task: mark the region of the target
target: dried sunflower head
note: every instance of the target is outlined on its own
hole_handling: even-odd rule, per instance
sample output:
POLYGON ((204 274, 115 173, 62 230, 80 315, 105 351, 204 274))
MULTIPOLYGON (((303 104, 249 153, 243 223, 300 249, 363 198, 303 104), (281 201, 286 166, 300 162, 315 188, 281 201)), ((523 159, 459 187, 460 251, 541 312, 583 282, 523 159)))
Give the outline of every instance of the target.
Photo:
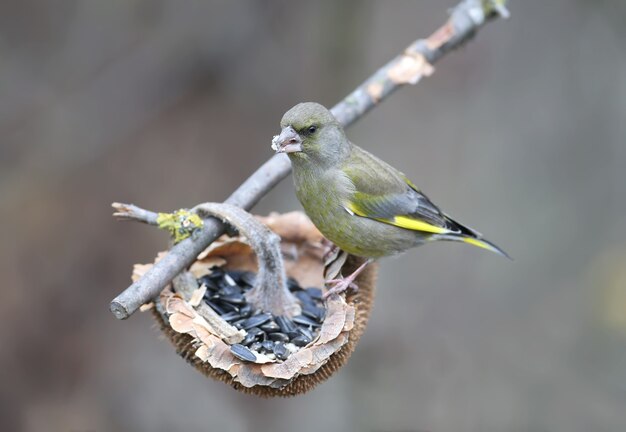
MULTIPOLYGON (((374 297, 376 265, 367 266, 357 279, 358 291, 329 297, 321 307, 319 300, 315 307, 322 309, 323 317, 315 315, 316 311, 305 304, 307 292, 302 287, 316 287, 324 290, 325 271, 350 273, 363 262, 360 258, 344 255, 344 260, 335 261, 329 266, 324 263, 323 237, 303 213, 293 212, 281 215, 275 214, 257 219, 279 236, 285 272, 291 288, 307 313, 284 319, 271 314, 252 313, 238 320, 233 319, 249 304, 241 302, 237 288, 227 289, 231 281, 247 290, 245 278, 253 278, 259 267, 255 252, 243 236, 223 236, 204 251, 186 273, 179 275, 170 286, 166 287, 152 309, 153 315, 179 354, 205 375, 227 383, 240 391, 265 397, 301 395, 328 378, 348 360, 367 324, 374 297), (220 310, 220 305, 229 306, 228 302, 221 301, 224 296, 240 304, 232 310, 220 310), (284 328, 285 322, 295 323, 292 333, 284 328), (252 324, 265 323, 252 327, 246 324, 246 319, 252 324), (206 287, 216 280, 216 286, 206 287)), ((134 277, 139 277, 148 268, 136 265, 134 277)), ((311 289, 312 295, 317 293, 317 289, 311 289)))

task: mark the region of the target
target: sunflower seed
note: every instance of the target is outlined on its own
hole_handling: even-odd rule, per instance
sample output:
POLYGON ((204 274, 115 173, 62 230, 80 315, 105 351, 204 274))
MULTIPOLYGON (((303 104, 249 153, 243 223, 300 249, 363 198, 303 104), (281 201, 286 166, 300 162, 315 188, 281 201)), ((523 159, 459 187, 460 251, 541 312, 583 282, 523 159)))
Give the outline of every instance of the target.
POLYGON ((241 277, 244 272, 245 271, 237 270, 229 270, 227 273, 238 285, 241 280, 241 277))
POLYGON ((310 304, 314 306, 314 302, 310 295, 305 291, 298 291, 294 292, 294 294, 303 305, 306 304, 310 304))
POLYGON ((204 285, 206 286, 208 291, 207 292, 211 291, 216 292, 219 288, 217 284, 216 284, 214 280, 207 276, 202 276, 198 281, 200 285, 204 285))
POLYGON ((207 304, 215 311, 220 315, 224 315, 226 312, 226 310, 216 303, 211 301, 207 301, 207 304))
POLYGON ((257 341, 257 342, 252 343, 249 348, 253 351, 260 352, 260 351, 262 348, 262 343, 257 341))
POLYGON ((221 280, 222 279, 224 275, 224 270, 220 267, 214 266, 209 269, 211 273, 207 276, 215 281, 221 280))
POLYGON ((221 301, 229 303, 235 305, 240 305, 245 304, 246 300, 243 294, 234 294, 230 295, 225 295, 220 298, 221 301))
POLYGON ((266 341, 261 342, 263 349, 264 349, 269 352, 272 352, 275 344, 274 342, 270 340, 266 340, 266 341))
POLYGON ((305 327, 298 327, 297 331, 300 334, 311 340, 313 339, 313 335, 311 331, 307 328, 305 327))
POLYGON ((252 306, 249 304, 245 304, 245 305, 241 307, 239 312, 242 317, 249 317, 252 313, 252 306))
POLYGON ((241 344, 247 346, 254 342, 256 338, 256 335, 251 333, 247 333, 243 340, 242 339, 241 344))
POLYGON ((269 340, 281 342, 287 342, 289 341, 289 337, 285 334, 280 332, 276 332, 274 333, 270 333, 268 336, 269 340))
POLYGON ((273 351, 277 358, 283 360, 284 360, 288 357, 287 348, 281 343, 277 343, 274 347, 273 351))
POLYGON ((241 314, 233 311, 226 313, 223 315, 221 315, 221 318, 228 322, 229 322, 241 319, 242 318, 241 314))
POLYGON ((307 326, 319 327, 320 325, 321 324, 307 317, 302 315, 298 315, 293 318, 293 320, 295 323, 307 326))
POLYGON ((245 320, 246 321, 242 324, 242 328, 247 330, 248 329, 253 327, 257 327, 264 324, 269 321, 272 317, 271 314, 265 313, 260 313, 262 314, 255 315, 245 320))
POLYGON ((266 335, 266 334, 264 331, 257 327, 254 327, 247 330, 247 332, 248 334, 252 334, 258 339, 264 340, 266 335))
POLYGON ((243 324, 248 320, 246 319, 243 319, 239 320, 232 322, 232 325, 238 329, 242 329, 243 328, 243 324))
POLYGON ((312 298, 316 300, 321 300, 322 298, 322 291, 320 288, 314 287, 310 287, 305 290, 309 295, 312 298))
POLYGON ((278 325, 283 333, 288 333, 296 330, 296 327, 293 322, 289 319, 283 316, 277 316, 276 318, 275 316, 275 321, 278 325))
POLYGON ((255 285, 256 280, 256 276, 254 273, 250 272, 243 272, 240 278, 241 282, 251 287, 255 285))
POLYGON ((270 321, 265 324, 261 326, 261 329, 268 333, 272 333, 281 330, 281 329, 278 324, 277 325, 274 321, 270 321))
POLYGON ((242 295, 242 289, 237 286, 224 285, 219 289, 218 294, 223 297, 237 295, 242 295))
POLYGON ((221 308, 226 312, 232 312, 230 311, 239 312, 239 308, 233 304, 229 302, 223 301, 222 299, 218 299, 214 302, 221 308))
POLYGON ((287 280, 287 286, 290 291, 295 291, 302 290, 302 288, 294 278, 290 277, 287 280))
POLYGON ((292 339, 291 338, 291 343, 292 343, 297 346, 301 347, 305 346, 311 342, 311 339, 310 339, 303 335, 300 335, 296 337, 292 339))
POLYGON ((256 355, 246 347, 240 344, 232 344, 230 348, 231 353, 238 358, 245 361, 256 362, 256 355))
POLYGON ((227 273, 224 274, 224 279, 229 286, 233 287, 237 286, 237 284, 233 278, 227 273))
POLYGON ((315 306, 308 304, 302 304, 302 314, 306 316, 319 322, 323 321, 325 314, 325 309, 315 306))

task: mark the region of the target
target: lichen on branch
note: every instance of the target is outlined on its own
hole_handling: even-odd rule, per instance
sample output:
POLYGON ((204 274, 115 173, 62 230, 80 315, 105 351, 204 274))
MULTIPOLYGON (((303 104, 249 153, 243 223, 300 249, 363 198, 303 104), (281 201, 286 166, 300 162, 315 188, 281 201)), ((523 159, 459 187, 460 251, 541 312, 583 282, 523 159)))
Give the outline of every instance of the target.
POLYGON ((202 227, 203 223, 202 219, 195 213, 185 209, 181 209, 171 213, 158 213, 156 221, 159 228, 168 231, 172 237, 175 244, 191 236, 193 232, 202 227))

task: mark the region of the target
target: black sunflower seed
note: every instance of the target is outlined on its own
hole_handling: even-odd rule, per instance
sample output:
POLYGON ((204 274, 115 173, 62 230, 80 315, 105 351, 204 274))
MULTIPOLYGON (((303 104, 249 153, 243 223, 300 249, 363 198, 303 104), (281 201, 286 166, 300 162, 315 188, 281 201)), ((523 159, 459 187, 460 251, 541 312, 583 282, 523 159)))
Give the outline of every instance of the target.
POLYGON ((226 312, 230 312, 232 311, 236 312, 239 312, 239 308, 235 305, 233 303, 224 301, 221 299, 218 299, 214 302, 226 312))
POLYGON ((221 318, 228 322, 229 322, 241 319, 242 318, 241 314, 233 311, 226 313, 223 315, 221 315, 221 318))
POLYGON ((236 287, 237 285, 236 281, 227 273, 225 273, 224 276, 223 280, 230 286, 232 287, 236 287))
POLYGON ((262 342, 261 342, 263 349, 264 349, 269 352, 272 352, 273 350, 274 345, 275 345, 273 341, 269 340, 267 340, 262 342))
POLYGON ((308 317, 302 315, 298 315, 293 318, 293 320, 295 323, 307 326, 319 327, 320 323, 317 322, 308 317))
POLYGON ((308 328, 304 327, 298 327, 297 331, 298 331, 299 334, 304 336, 310 340, 314 339, 313 338, 313 335, 311 331, 308 328))
POLYGON ((245 361, 256 362, 256 355, 246 347, 240 344, 232 344, 230 348, 231 353, 238 358, 245 361))
POLYGON ((243 272, 240 278, 241 282, 251 287, 255 285, 256 280, 256 276, 254 273, 250 272, 243 272))
POLYGON ((238 295, 242 295, 242 292, 241 288, 237 286, 224 285, 219 289, 218 294, 223 297, 230 296, 238 295))
POLYGON ((322 291, 320 288, 314 287, 310 287, 305 290, 309 295, 312 298, 316 300, 321 300, 322 298, 322 291))
POLYGON ((214 292, 218 290, 219 288, 215 281, 208 276, 202 276, 198 281, 200 285, 204 285, 206 286, 208 291, 212 291, 214 292))
POLYGON ((271 333, 268 335, 268 339, 274 341, 283 342, 287 342, 289 341, 289 337, 285 334, 280 332, 274 332, 276 333, 271 333))
POLYGON ((247 346, 249 345, 256 340, 256 336, 255 334, 247 333, 243 340, 240 343, 243 345, 247 346))
POLYGON ((244 329, 248 329, 253 327, 257 327, 264 324, 269 321, 272 317, 272 315, 267 313, 260 313, 262 314, 255 315, 245 320, 245 321, 242 325, 243 330, 244 329))
POLYGON ((215 266, 214 266, 210 268, 211 273, 207 276, 210 278, 215 281, 221 280, 223 277, 225 272, 222 268, 215 266))
POLYGON ((253 334, 258 341, 259 339, 264 340, 266 335, 266 334, 264 331, 257 327, 254 327, 247 330, 248 335, 249 334, 253 334))
POLYGON ((297 331, 288 332, 287 335, 288 336, 290 340, 296 337, 301 335, 301 333, 296 330, 297 331))
POLYGON ((290 340, 292 343, 297 346, 301 347, 305 346, 311 342, 311 339, 303 335, 300 335, 290 340))
POLYGON ((234 294, 230 295, 225 295, 220 298, 220 301, 229 303, 235 305, 242 305, 246 302, 245 297, 241 294, 234 294))
POLYGON ((296 330, 296 327, 293 322, 289 319, 283 316, 277 316, 276 318, 275 316, 275 321, 278 325, 283 333, 288 333, 296 330))
POLYGON ((303 305, 306 304, 310 304, 315 307, 314 301, 309 294, 305 291, 295 291, 294 294, 303 305))
POLYGON ((286 347, 281 343, 278 343, 274 346, 273 351, 274 353, 278 359, 285 360, 288 356, 288 352, 286 347))
POLYGON ((287 280, 287 286, 290 291, 295 291, 302 290, 302 288, 294 278, 290 277, 287 280))
POLYGON ((212 301, 207 301, 207 304, 216 312, 220 315, 224 315, 227 311, 222 307, 216 303, 212 301))
POLYGON ((274 321, 270 321, 261 326, 261 329, 268 333, 272 333, 281 330, 281 329, 278 324, 277 325, 274 321))
POLYGON ((238 284, 241 280, 241 276, 244 272, 245 271, 239 270, 230 270, 226 273, 238 284))
POLYGON ((239 312, 242 317, 249 317, 252 313, 252 306, 249 304, 245 304, 245 305, 241 307, 239 312))
POLYGON ((325 309, 320 307, 307 304, 302 304, 302 314, 306 316, 319 322, 323 321, 325 314, 325 309))
POLYGON ((238 329, 242 329, 244 324, 247 320, 248 319, 242 319, 232 322, 232 325, 238 329))

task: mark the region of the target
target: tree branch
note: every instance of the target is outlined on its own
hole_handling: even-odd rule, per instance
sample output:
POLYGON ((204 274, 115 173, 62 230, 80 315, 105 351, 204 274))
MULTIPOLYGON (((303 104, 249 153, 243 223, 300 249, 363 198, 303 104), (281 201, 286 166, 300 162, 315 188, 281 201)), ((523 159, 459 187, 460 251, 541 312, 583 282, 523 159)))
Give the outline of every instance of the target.
MULTIPOLYGON (((492 19, 498 16, 508 16, 503 0, 463 0, 452 10, 448 21, 428 38, 415 41, 402 53, 381 68, 331 110, 333 114, 343 126, 347 127, 377 105, 394 91, 405 84, 415 84, 424 76, 430 75, 434 70, 432 65, 447 53, 471 39, 479 28, 492 19)), ((224 232, 224 224, 214 218, 206 219, 202 229, 194 235, 178 243, 140 279, 131 285, 111 302, 110 309, 117 319, 126 319, 142 305, 158 295, 161 290, 179 273, 193 262, 202 251, 224 232)), ((233 193, 225 202, 249 210, 279 182, 291 172, 290 162, 284 154, 278 154, 269 159, 242 184, 233 193)), ((152 224, 156 214, 129 204, 114 214, 121 219, 138 220, 152 224)))
POLYGON ((119 220, 124 221, 133 221, 142 222, 151 225, 158 226, 157 220, 158 216, 158 213, 143 209, 133 204, 127 204, 115 202, 111 205, 116 211, 112 215, 119 220))

